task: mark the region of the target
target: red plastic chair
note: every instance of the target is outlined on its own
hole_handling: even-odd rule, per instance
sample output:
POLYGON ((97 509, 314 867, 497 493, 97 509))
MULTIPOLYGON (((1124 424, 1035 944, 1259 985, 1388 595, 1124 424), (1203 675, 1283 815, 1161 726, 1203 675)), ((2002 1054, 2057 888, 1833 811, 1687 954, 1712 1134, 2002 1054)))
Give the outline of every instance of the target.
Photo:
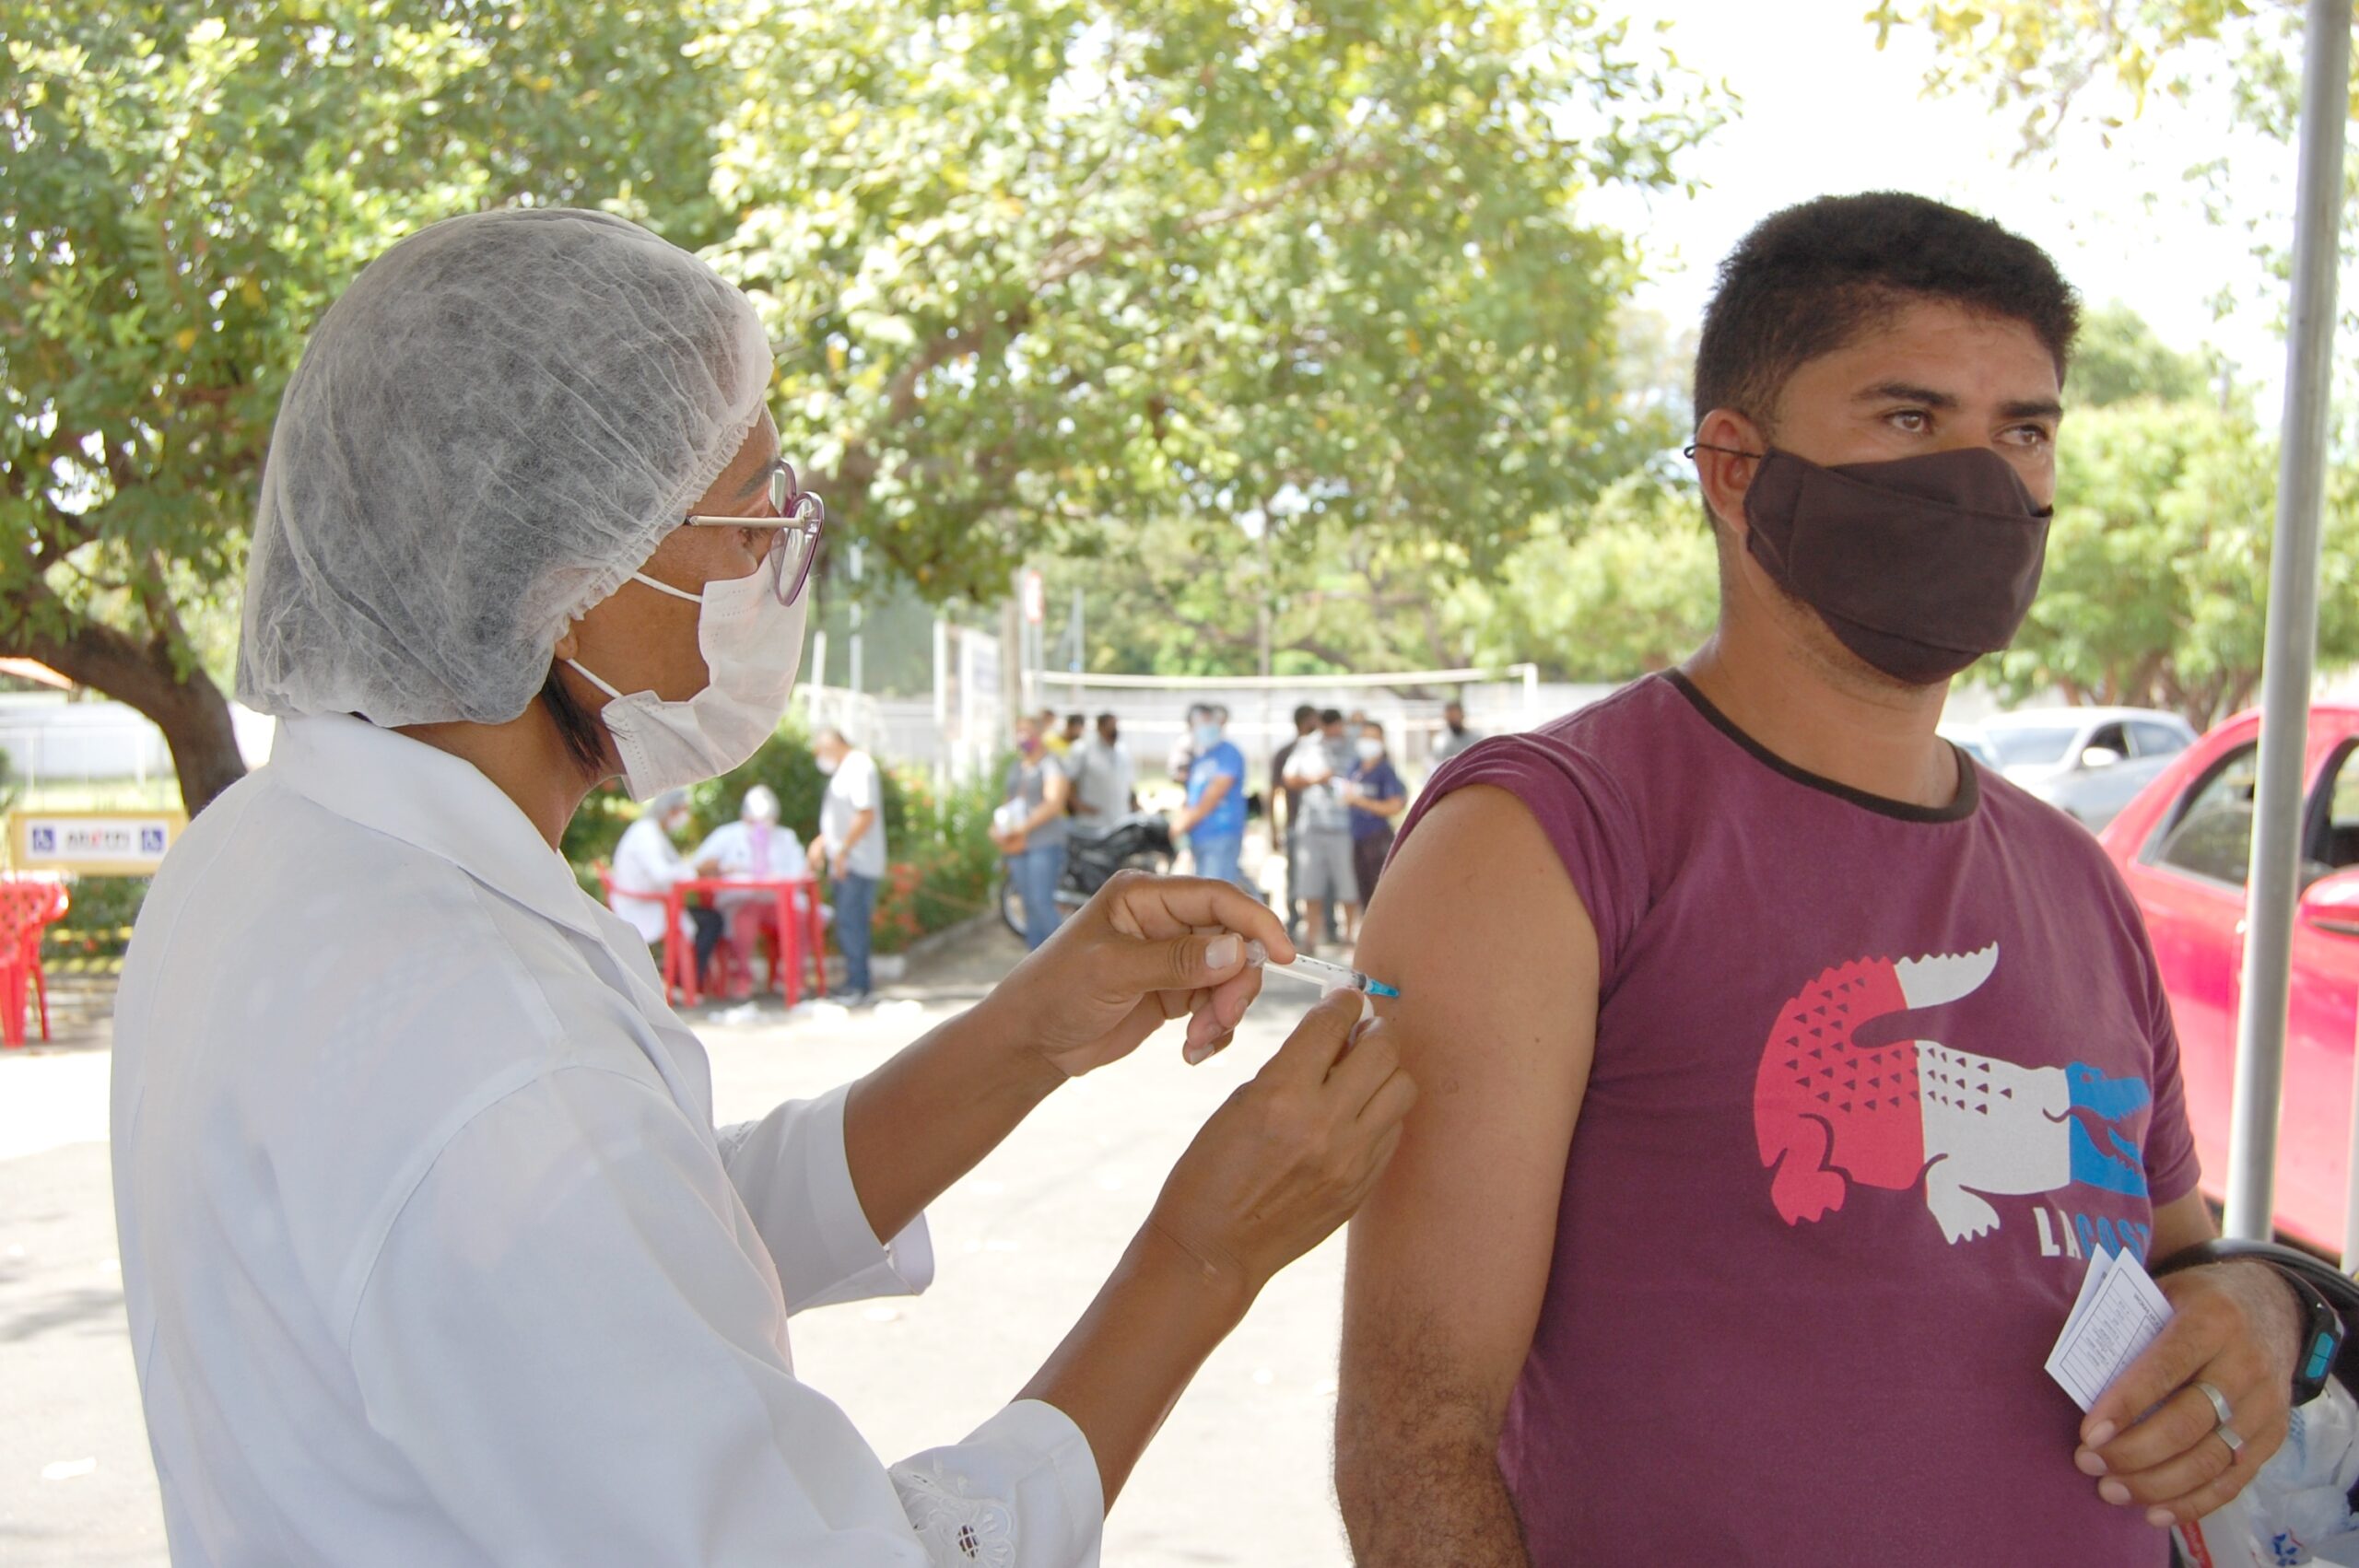
POLYGON ((70 904, 67 890, 62 883, 0 877, 0 1040, 12 1048, 26 1044, 27 982, 38 999, 41 1037, 47 1043, 51 1034, 41 947, 45 928, 64 917, 70 904))

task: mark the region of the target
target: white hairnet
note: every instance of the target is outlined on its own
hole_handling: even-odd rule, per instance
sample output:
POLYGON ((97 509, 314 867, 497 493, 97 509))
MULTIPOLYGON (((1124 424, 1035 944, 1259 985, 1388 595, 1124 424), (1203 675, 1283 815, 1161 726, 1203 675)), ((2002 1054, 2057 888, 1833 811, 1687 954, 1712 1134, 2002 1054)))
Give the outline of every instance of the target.
POLYGON ((741 821, 776 823, 780 815, 780 802, 775 793, 767 785, 756 784, 747 790, 741 803, 741 821))
POLYGON ((690 802, 686 790, 675 788, 662 791, 648 802, 643 814, 653 818, 659 822, 679 812, 688 810, 690 802))
POLYGON ((772 368, 768 343, 749 301, 699 260, 627 220, 589 210, 511 209, 451 218, 407 237, 368 265, 318 322, 283 399, 265 465, 248 576, 237 684, 240 700, 268 713, 353 712, 383 726, 440 720, 507 721, 520 715, 541 686, 566 622, 618 588, 736 455, 759 413, 772 368))

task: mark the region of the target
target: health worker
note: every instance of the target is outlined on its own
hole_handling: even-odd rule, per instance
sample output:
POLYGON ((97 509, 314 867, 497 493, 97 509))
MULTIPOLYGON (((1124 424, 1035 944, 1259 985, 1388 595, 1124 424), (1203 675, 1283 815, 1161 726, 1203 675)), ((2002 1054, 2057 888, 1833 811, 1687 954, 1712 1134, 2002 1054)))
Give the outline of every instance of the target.
POLYGON ((1370 1186, 1414 1094, 1380 1026, 1360 1032, 1356 997, 1323 1004, 1195 1137, 1097 1299, 1015 1401, 971 1432, 888 1468, 792 1359, 790 1318, 811 1305, 923 1289, 934 1268, 923 1209, 1069 1078, 1115 1063, 1180 1017, 1191 1061, 1222 1047, 1257 989, 1245 941, 1292 955, 1277 919, 1235 889, 1204 882, 1120 878, 989 996, 852 1085, 717 1129, 707 1054, 669 1007, 642 937, 583 895, 557 846, 581 800, 616 775, 638 800, 734 769, 774 731, 794 680, 824 509, 783 462, 769 410, 772 354, 751 304, 702 262, 625 220, 594 212, 534 208, 460 216, 409 236, 367 266, 321 320, 285 392, 260 490, 238 668, 238 696, 282 721, 272 761, 205 808, 155 879, 121 987, 111 1108, 115 1183, 127 1315, 176 1564, 1079 1565, 1097 1562, 1103 1513, 1190 1376, 1274 1272, 1340 1224, 1370 1186))

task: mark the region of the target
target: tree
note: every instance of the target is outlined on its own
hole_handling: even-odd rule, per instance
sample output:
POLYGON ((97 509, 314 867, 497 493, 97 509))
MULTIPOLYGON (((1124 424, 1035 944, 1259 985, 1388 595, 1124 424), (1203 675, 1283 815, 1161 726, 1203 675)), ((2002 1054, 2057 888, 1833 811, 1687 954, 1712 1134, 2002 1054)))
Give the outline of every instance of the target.
MULTIPOLYGON (((807 455, 839 523, 933 595, 996 599, 1012 567, 1032 555, 1086 556, 1163 542, 1168 603, 1215 649, 1253 658, 1262 590, 1297 604, 1332 594, 1323 560, 1342 547, 1378 602, 1497 565, 1537 515, 1578 505, 1661 439, 1615 391, 1614 311, 1637 266, 1620 236, 1582 217, 1587 195, 1607 184, 1662 185, 1707 123, 1678 73, 1588 6, 1562 0, 1359 0, 1336 6, 1239 7, 1219 0, 1024 0, 959 10, 906 3, 760 6, 716 49, 754 87, 725 127, 715 190, 744 219, 714 255, 760 302, 784 342, 782 421, 789 448, 807 455), (1191 621, 1179 578, 1219 602, 1191 621), (1239 523, 1268 519, 1270 569, 1239 523)), ((1281 647, 1327 640, 1291 624, 1281 647)))
MULTIPOLYGON (((2239 128, 2285 146, 2288 174, 2299 116, 2304 13, 2302 0, 1879 0, 1865 18, 1877 29, 1880 47, 1895 28, 1922 29, 1935 43, 1940 62, 1928 76, 1931 91, 1980 93, 1999 111, 2022 111, 2023 157, 2051 151, 2070 125, 2088 122, 2110 149, 2156 97, 2214 108, 2221 129, 2239 128)), ((2185 181, 2206 188, 2214 222, 2240 212, 2264 263, 2255 280, 2290 276, 2290 257, 2281 239, 2290 228, 2290 210, 2250 211, 2253 181, 2223 154, 2182 171, 2185 181)), ((2359 158, 2345 164, 2343 229, 2359 227, 2359 158)), ((2342 291, 2345 327, 2359 323, 2359 292, 2346 284, 2342 291)), ((2354 77, 2347 111, 2359 116, 2359 77, 2354 77)), ((2221 305, 2228 309, 2234 294, 2223 288, 2221 305)))
POLYGON ((1499 562, 1539 514, 1577 505, 1660 442, 1646 407, 1616 395, 1612 317, 1637 266, 1622 237, 1581 215, 1602 185, 1662 186, 1711 117, 1666 53, 1576 0, 1383 0, 1241 8, 1214 0, 1014 0, 953 8, 938 0, 592 0, 560 8, 438 0, 126 0, 64 6, 0 0, 0 651, 30 654, 142 709, 164 728, 192 810, 240 771, 222 696, 191 630, 224 620, 242 565, 251 496, 278 396, 311 323, 363 262, 428 220, 509 202, 607 205, 707 253, 752 291, 782 343, 778 404, 790 451, 830 503, 839 538, 860 537, 930 597, 997 599, 1012 564, 1035 553, 1108 551, 1149 521, 1203 542, 1197 578, 1226 568, 1242 517, 1273 516, 1273 569, 1320 576, 1308 562, 1348 539, 1392 595, 1499 562))
MULTIPOLYGON (((2052 687, 2072 700, 2174 708, 2200 730, 2250 701, 2260 673, 2276 469, 2275 448, 2246 416, 2207 404, 2140 401, 2075 415, 2062 426, 2058 464, 2069 478, 2052 525, 2042 589, 2026 625, 2012 649, 1985 662, 1982 672, 2013 698, 2052 687)), ((2320 584, 2319 657, 2330 663, 2359 656, 2359 478, 2344 469, 2331 478, 2320 584)))
POLYGON ((278 0, 174 0, 62 6, 0 0, 0 652, 33 657, 139 709, 164 731, 189 811, 199 809, 242 771, 221 689, 193 645, 190 623, 222 620, 241 573, 252 497, 279 394, 311 322, 361 263, 403 234, 440 216, 510 201, 610 205, 690 245, 709 240, 722 217, 708 192, 712 87, 687 51, 703 29, 691 9, 593 0, 563 7, 491 7, 460 0, 380 0, 366 6, 278 0))
POLYGON ((1476 662, 1536 661, 1549 679, 1618 682, 1673 665, 1698 647, 1716 624, 1719 606, 1717 550, 1696 491, 1637 476, 1613 486, 1577 524, 1552 517, 1512 554, 1496 582, 1461 584, 1449 605, 1452 619, 1465 626, 1476 662))
MULTIPOLYGON (((2300 89, 2293 62, 2299 59, 2303 9, 2299 0, 2150 0, 2130 6, 2114 0, 1879 0, 1865 18, 1877 28, 1880 45, 1896 27, 1928 30, 1942 56, 1928 85, 1937 90, 1979 90, 2000 109, 2021 108, 2025 149, 2048 147, 2077 112, 2088 112, 2104 130, 2119 130, 2156 94, 2181 99, 2217 93, 2235 118, 2282 141, 2291 141, 2300 89)), ((2359 84, 2354 84, 2353 111, 2359 112, 2359 84)))
POLYGON ((2142 318, 2128 306, 2117 302, 2085 313, 2069 366, 2068 398, 2075 410, 2106 406, 2142 398, 2165 402, 2192 401, 2205 396, 2210 377, 2201 359, 2164 345, 2142 318))

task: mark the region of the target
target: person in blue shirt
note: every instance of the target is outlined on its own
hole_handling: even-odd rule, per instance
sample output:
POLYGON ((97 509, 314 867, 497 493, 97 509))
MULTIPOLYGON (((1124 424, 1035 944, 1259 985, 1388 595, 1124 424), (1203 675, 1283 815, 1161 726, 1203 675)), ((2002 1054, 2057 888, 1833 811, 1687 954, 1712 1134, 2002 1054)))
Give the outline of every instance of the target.
POLYGON ((1176 834, 1187 834, 1197 876, 1226 881, 1254 892, 1241 878, 1239 860, 1247 814, 1244 757, 1237 746, 1224 738, 1226 709, 1201 704, 1190 711, 1192 758, 1188 769, 1186 804, 1172 825, 1176 834))
MULTIPOLYGON (((1388 757, 1382 724, 1370 720, 1364 723, 1355 743, 1356 762, 1346 777, 1343 797, 1350 811, 1350 829, 1360 909, 1371 901, 1394 837, 1393 821, 1406 809, 1406 788, 1388 757)), ((1346 908, 1347 926, 1356 922, 1357 908, 1346 908)))

